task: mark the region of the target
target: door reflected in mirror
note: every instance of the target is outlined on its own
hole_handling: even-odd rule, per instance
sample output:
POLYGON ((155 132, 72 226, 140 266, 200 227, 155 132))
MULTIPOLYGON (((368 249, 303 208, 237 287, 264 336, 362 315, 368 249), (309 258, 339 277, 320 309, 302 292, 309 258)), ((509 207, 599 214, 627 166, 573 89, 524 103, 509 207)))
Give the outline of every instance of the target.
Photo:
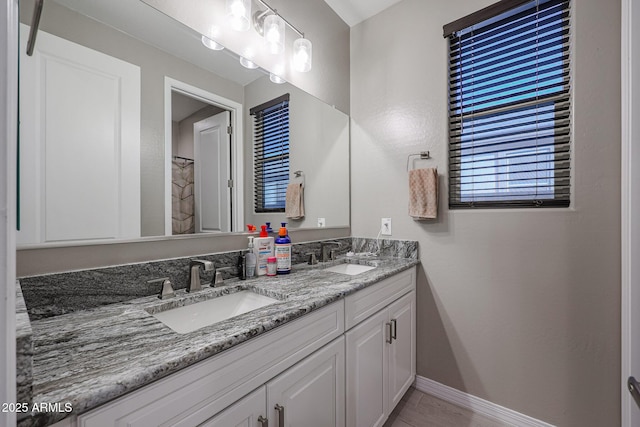
POLYGON ((231 199, 233 187, 232 173, 232 156, 231 111, 180 91, 171 90, 171 145, 172 149, 171 182, 172 208, 171 212, 172 226, 171 235, 177 235, 212 232, 229 232, 233 230, 233 217, 231 199))

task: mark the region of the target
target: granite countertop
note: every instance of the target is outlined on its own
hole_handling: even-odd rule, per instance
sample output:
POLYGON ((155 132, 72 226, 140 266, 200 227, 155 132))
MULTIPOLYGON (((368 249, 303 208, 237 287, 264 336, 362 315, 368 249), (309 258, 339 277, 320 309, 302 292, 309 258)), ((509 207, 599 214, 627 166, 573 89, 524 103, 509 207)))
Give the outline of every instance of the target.
MULTIPOLYGON (((220 286, 189 295, 183 290, 177 291, 176 305, 186 298, 201 300, 246 289, 278 299, 279 302, 185 334, 178 334, 149 314, 168 301, 150 296, 39 320, 31 321, 34 348, 33 354, 31 407, 46 404, 63 408, 70 403, 74 413, 82 413, 256 336, 418 264, 416 259, 392 258, 350 258, 346 261, 374 265, 378 268, 353 276, 324 271, 322 266, 295 265, 290 275, 271 277, 263 276, 245 281, 231 280, 220 286)), ((35 412, 18 422, 18 426, 46 426, 61 420, 70 414, 62 410, 55 412, 35 412)))

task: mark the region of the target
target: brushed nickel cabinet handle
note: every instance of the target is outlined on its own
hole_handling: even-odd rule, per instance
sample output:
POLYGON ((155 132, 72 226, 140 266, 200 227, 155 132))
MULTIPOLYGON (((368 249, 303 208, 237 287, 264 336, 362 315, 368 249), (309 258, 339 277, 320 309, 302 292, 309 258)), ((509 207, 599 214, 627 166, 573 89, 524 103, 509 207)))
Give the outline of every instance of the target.
POLYGON ((392 334, 392 326, 391 322, 390 322, 385 323, 385 324, 387 328, 386 331, 386 342, 390 344, 391 344, 393 339, 392 334))
POLYGON ((629 391, 634 399, 639 408, 640 406, 640 385, 633 376, 632 376, 628 378, 627 384, 629 391))
POLYGON ((260 422, 261 427, 268 427, 268 419, 263 417, 264 416, 259 416, 258 419, 259 424, 260 422))
POLYGON ((284 427, 285 423, 284 418, 284 407, 278 404, 275 405, 275 410, 278 411, 278 427, 284 427))
POLYGON ((391 319, 392 329, 391 337, 393 341, 397 339, 397 320, 395 319, 391 319))

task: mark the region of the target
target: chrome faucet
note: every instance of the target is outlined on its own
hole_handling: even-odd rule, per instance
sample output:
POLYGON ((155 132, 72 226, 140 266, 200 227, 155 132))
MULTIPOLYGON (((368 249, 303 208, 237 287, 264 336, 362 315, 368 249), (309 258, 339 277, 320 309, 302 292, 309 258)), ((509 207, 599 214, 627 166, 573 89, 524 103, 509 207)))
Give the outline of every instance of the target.
POLYGON ((189 272, 189 286, 187 289, 188 292, 193 292, 201 290, 202 286, 200 278, 200 267, 203 267, 204 271, 215 271, 214 264, 212 261, 194 259, 190 261, 189 272))
POLYGON ((330 260, 335 260, 335 249, 331 249, 327 255, 327 250, 326 250, 329 245, 335 245, 339 248, 343 245, 339 242, 335 241, 327 241, 325 242, 320 242, 321 244, 321 260, 322 262, 326 262, 330 260))

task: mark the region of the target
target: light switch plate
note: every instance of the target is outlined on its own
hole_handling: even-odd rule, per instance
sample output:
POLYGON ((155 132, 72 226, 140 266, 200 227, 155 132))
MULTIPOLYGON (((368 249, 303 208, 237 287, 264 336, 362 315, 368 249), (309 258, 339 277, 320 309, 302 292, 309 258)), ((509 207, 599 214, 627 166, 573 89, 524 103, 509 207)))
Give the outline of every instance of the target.
POLYGON ((326 225, 325 218, 321 218, 319 217, 317 222, 317 226, 320 227, 325 227, 326 225))
POLYGON ((381 235, 390 235, 392 234, 391 223, 391 218, 381 218, 381 235))

